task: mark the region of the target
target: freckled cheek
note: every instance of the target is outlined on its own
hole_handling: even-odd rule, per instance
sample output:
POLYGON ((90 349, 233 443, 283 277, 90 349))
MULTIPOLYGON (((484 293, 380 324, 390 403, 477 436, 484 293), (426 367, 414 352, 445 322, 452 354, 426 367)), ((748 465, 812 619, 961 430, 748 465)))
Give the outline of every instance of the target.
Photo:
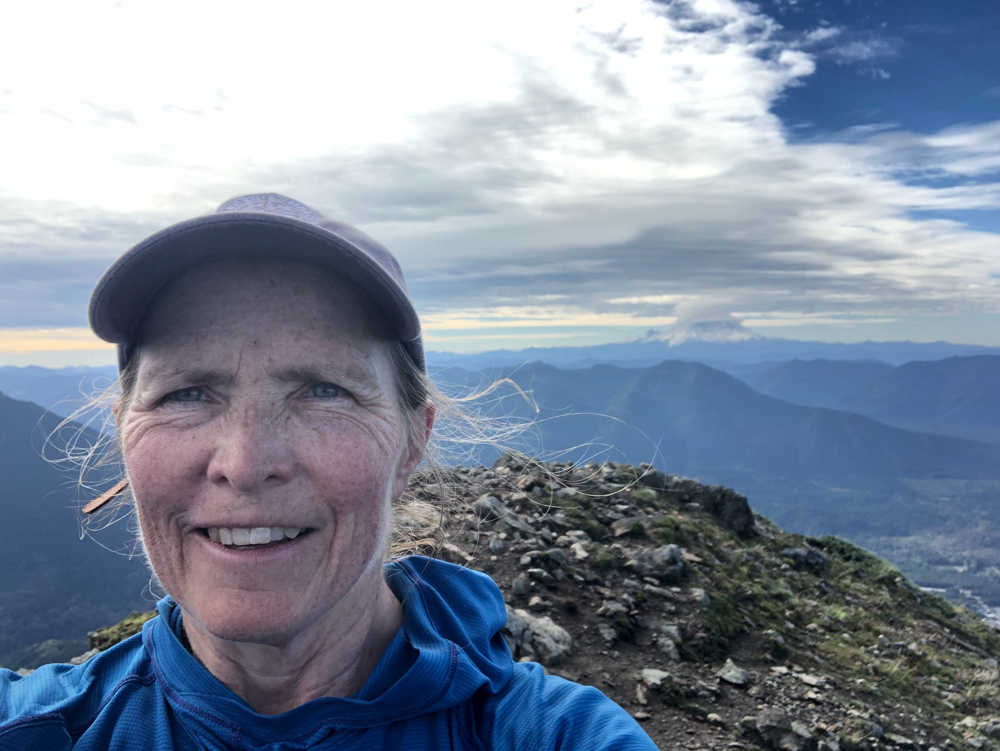
POLYGON ((388 514, 386 499, 392 482, 393 468, 392 458, 367 441, 317 441, 311 444, 305 456, 301 456, 303 464, 309 467, 314 490, 339 516, 349 515, 359 520, 366 519, 372 522, 388 514))
POLYGON ((140 514, 150 521, 174 514, 183 509, 193 496, 193 490, 203 472, 198 469, 206 464, 197 443, 183 437, 158 435, 153 431, 124 442, 124 459, 132 488, 140 507, 140 514))

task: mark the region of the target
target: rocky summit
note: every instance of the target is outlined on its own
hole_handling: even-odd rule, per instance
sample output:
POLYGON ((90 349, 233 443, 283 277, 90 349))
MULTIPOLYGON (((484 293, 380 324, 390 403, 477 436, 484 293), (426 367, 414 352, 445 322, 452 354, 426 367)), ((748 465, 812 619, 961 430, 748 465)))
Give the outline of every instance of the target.
MULTIPOLYGON (((505 637, 516 660, 541 662, 549 673, 598 688, 630 712, 662 749, 781 749, 785 751, 854 751, 860 749, 1000 749, 1000 634, 972 613, 917 588, 889 563, 837 537, 812 538, 784 532, 752 511, 745 497, 730 489, 662 473, 644 465, 543 463, 508 454, 491 467, 453 468, 417 479, 416 496, 428 501, 451 498, 452 510, 438 517, 438 543, 423 550, 489 574, 501 588, 509 611, 505 637)), ((106 648, 139 628, 146 615, 90 635, 93 650, 106 648)))

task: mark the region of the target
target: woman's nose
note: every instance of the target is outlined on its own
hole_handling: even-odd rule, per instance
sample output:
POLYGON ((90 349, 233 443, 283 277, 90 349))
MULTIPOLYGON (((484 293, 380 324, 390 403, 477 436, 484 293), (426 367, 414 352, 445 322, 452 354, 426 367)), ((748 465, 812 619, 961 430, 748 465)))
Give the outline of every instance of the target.
POLYGON ((241 494, 254 494, 274 485, 281 485, 291 479, 294 463, 286 432, 280 425, 280 421, 263 409, 245 406, 233 410, 217 423, 219 432, 214 453, 208 467, 209 480, 215 484, 227 484, 241 494))

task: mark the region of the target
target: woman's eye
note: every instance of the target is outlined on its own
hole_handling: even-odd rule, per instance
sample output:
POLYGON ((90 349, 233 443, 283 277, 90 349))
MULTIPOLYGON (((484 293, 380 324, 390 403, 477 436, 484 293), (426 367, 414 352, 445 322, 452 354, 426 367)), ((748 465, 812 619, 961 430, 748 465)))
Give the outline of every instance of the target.
POLYGON ((333 384, 327 383, 320 383, 312 385, 311 392, 314 397, 323 398, 332 398, 340 396, 342 392, 341 388, 333 384))
POLYGON ((204 395, 202 390, 197 387, 189 387, 170 393, 167 397, 167 401, 186 402, 191 402, 200 401, 204 395))

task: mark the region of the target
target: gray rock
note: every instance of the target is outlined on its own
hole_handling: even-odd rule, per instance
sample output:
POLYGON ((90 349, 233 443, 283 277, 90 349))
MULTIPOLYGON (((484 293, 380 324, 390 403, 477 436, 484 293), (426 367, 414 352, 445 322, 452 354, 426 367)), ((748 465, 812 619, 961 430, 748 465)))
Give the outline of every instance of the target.
POLYGON ((663 652, 671 662, 676 662, 680 661, 680 655, 675 642, 665 636, 662 636, 657 638, 655 643, 659 650, 663 652))
POLYGON ((780 707, 771 706, 763 708, 756 718, 756 729, 767 748, 777 751, 804 751, 804 741, 793 731, 791 722, 785 709, 780 707))
POLYGON ((545 558, 548 563, 557 568, 570 568, 572 565, 569 558, 563 550, 559 548, 556 548, 546 551, 545 558))
POLYGON ((513 609, 507 606, 508 623, 502 631, 514 656, 527 656, 535 658, 544 665, 557 665, 572 654, 572 639, 569 633, 546 616, 536 616, 523 609, 513 609))
POLYGON ((80 665, 86 662, 100 653, 100 649, 94 648, 78 656, 71 658, 69 662, 73 665, 80 665))
POLYGON ((489 495, 484 495, 472 503, 472 509, 474 514, 481 522, 486 521, 493 521, 504 515, 505 511, 500 501, 495 496, 489 495))
POLYGON ((597 628, 600 635, 607 645, 610 645, 618 639, 618 635, 614 628, 606 623, 600 623, 597 628))
POLYGON ((493 553, 499 555, 504 553, 506 549, 504 541, 498 537, 494 537, 494 538, 490 540, 489 546, 489 550, 493 553))
POLYGON ((541 612, 547 609, 551 604, 540 596, 536 595, 530 598, 528 606, 530 610, 537 612, 541 612))
POLYGON ((708 512, 722 526, 733 531, 741 537, 746 538, 757 535, 752 511, 745 496, 736 492, 731 489, 719 486, 710 486, 704 496, 697 499, 704 511, 708 512))
POLYGON ((660 632, 676 644, 682 644, 682 636, 680 630, 675 624, 660 624, 660 632))
POLYGON ((647 687, 655 690, 661 688, 663 683, 673 681, 673 676, 668 672, 652 668, 646 668, 641 671, 640 676, 642 681, 647 687))
POLYGON ((746 670, 738 667, 731 659, 727 659, 725 665, 716 673, 716 677, 725 682, 738 687, 744 687, 750 684, 751 678, 750 673, 746 670))
POLYGON ((526 596, 531 593, 532 585, 531 580, 526 574, 521 574, 514 579, 512 583, 512 590, 514 595, 519 596, 526 596))
POLYGON ((655 469, 649 468, 638 479, 640 484, 656 489, 665 489, 667 485, 667 476, 662 472, 655 469))
POLYGON ((600 616, 613 617, 615 616, 628 613, 628 608, 616 601, 610 600, 604 600, 601 606, 595 613, 600 616))
POLYGON ((634 558, 624 564, 629 569, 640 576, 654 576, 662 580, 680 580, 684 576, 686 569, 679 546, 671 544, 651 550, 643 549, 636 553, 634 558))
POLYGON ((781 556, 791 559, 794 567, 798 569, 805 569, 817 574, 822 574, 829 570, 829 560, 826 555, 818 551, 802 548, 792 548, 781 551, 781 556))

